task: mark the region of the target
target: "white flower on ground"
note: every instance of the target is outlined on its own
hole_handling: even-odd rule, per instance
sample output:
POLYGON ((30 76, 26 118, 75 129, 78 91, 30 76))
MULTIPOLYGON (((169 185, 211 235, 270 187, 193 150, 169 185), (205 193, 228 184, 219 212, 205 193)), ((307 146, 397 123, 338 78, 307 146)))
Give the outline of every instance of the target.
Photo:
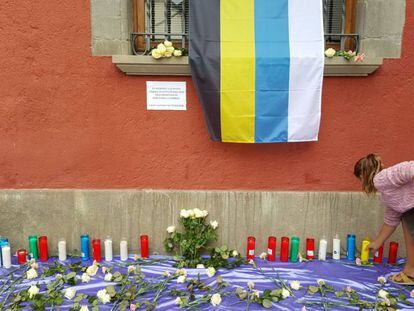
POLYGON ((176 57, 181 57, 182 55, 182 51, 177 49, 175 51, 174 49, 173 55, 176 57))
POLYGON ((321 279, 318 279, 317 281, 318 285, 322 286, 325 285, 325 281, 321 279))
POLYGON ((81 281, 84 283, 88 283, 90 281, 90 277, 87 273, 83 273, 81 277, 81 281))
POLYGON ((177 283, 185 283, 186 281, 186 276, 182 275, 177 278, 177 283))
POLYGON ((385 299, 387 298, 388 294, 388 292, 382 289, 380 291, 379 289, 378 296, 379 297, 385 299))
POLYGON ((182 301, 180 297, 177 297, 175 300, 175 304, 180 305, 181 305, 182 301))
POLYGON ((262 252, 259 257, 263 260, 265 260, 267 257, 267 253, 263 252, 262 252))
POLYGON ((210 301, 213 306, 216 306, 220 305, 220 304, 222 300, 221 295, 218 293, 216 293, 211 296, 211 300, 210 301))
POLYGON ((182 276, 187 276, 187 273, 186 269, 182 268, 183 269, 178 269, 175 271, 175 275, 182 276))
POLYGON ((182 209, 180 212, 180 217, 183 218, 188 218, 190 217, 190 213, 189 210, 182 209))
POLYGON ((58 274, 55 275, 56 280, 57 279, 61 279, 63 276, 63 275, 58 273, 58 274))
POLYGON ((282 294, 281 292, 283 298, 285 299, 289 297, 290 297, 290 293, 289 290, 288 290, 285 288, 283 288, 282 290, 282 294))
POLYGON ((254 282, 250 281, 247 283, 248 288, 251 290, 255 287, 255 286, 254 282))
POLYGON ((31 299, 38 294, 40 289, 35 285, 31 285, 29 289, 28 290, 29 298, 31 299))
POLYGON ((30 267, 34 269, 38 269, 38 264, 35 259, 31 259, 30 262, 30 267))
POLYGON ((111 298, 109 294, 107 293, 106 289, 102 289, 97 292, 97 296, 101 303, 105 304, 110 302, 111 298))
POLYGON ((105 281, 110 282, 112 279, 112 274, 111 273, 107 273, 106 275, 105 273, 104 279, 105 281))
POLYGON ((331 58, 335 56, 336 52, 336 50, 332 48, 329 48, 324 51, 326 52, 324 52, 326 57, 331 58))
POLYGON ((167 227, 167 232, 171 234, 175 232, 176 231, 176 227, 174 226, 171 226, 167 227))
POLYGON ((163 274, 164 277, 170 277, 171 275, 172 274, 168 271, 164 271, 163 274))
POLYGON ((353 288, 352 290, 351 286, 347 286, 346 289, 346 290, 348 293, 352 293, 353 292, 353 288))
POLYGON ((411 289, 410 296, 412 298, 414 298, 414 288, 412 291, 411 289))
POLYGON ((206 269, 206 273, 209 277, 213 277, 216 273, 216 269, 214 267, 210 267, 206 269))
POLYGON ((104 265, 101 269, 103 274, 107 273, 108 271, 109 273, 109 268, 108 267, 104 267, 104 265))
POLYGON ((163 44, 164 44, 165 47, 172 47, 173 45, 173 43, 171 41, 165 40, 163 44))
POLYGON ((214 221, 210 221, 210 226, 214 229, 216 229, 218 227, 218 223, 215 219, 214 221))
POLYGON ((205 266, 202 264, 197 264, 196 269, 205 269, 205 266))
POLYGON ((38 277, 38 275, 37 271, 33 268, 29 269, 26 273, 26 278, 29 279, 33 279, 38 277))
POLYGON ((98 265, 94 264, 90 266, 89 266, 86 271, 86 273, 90 276, 95 276, 98 271, 99 268, 98 265))
POLYGON ((360 258, 356 258, 355 262, 357 266, 361 266, 362 264, 361 259, 360 258))
POLYGON ((378 277, 377 281, 382 284, 385 284, 387 280, 386 279, 384 276, 379 276, 381 277, 378 277))
POLYGON ((79 310, 80 311, 89 311, 89 309, 87 305, 82 305, 79 310))
POLYGON ((299 281, 294 281, 290 282, 290 287, 294 290, 299 290, 301 287, 301 285, 299 281))
POLYGON ((238 250, 233 250, 232 255, 233 257, 237 257, 239 255, 237 251, 238 250))
POLYGON ((162 43, 161 43, 157 45, 157 49, 161 54, 162 56, 166 51, 166 46, 162 43))
POLYGON ((260 298, 260 292, 257 290, 256 289, 253 293, 253 296, 257 296, 255 297, 260 298))
POLYGON ((127 268, 128 273, 132 273, 136 271, 136 267, 132 265, 128 266, 128 270, 127 268))
POLYGON ((134 256, 134 260, 137 261, 141 259, 141 257, 139 255, 135 254, 134 256))
POLYGON ((255 265, 255 263, 253 259, 251 259, 247 262, 251 265, 255 265))
POLYGON ((65 291, 65 295, 64 293, 65 298, 69 299, 69 300, 73 299, 76 294, 76 290, 73 288, 67 288, 65 291))

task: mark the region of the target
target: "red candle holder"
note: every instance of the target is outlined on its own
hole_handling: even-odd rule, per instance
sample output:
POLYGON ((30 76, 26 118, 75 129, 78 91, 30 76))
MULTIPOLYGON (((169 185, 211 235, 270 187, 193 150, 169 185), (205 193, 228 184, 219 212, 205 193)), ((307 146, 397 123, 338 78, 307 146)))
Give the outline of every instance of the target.
POLYGON ((398 248, 399 244, 397 242, 393 241, 391 243, 390 241, 389 251, 388 260, 388 264, 396 264, 397 256, 398 252, 398 248))
POLYGON ((267 250, 268 255, 267 257, 268 261, 275 261, 276 259, 276 237, 272 236, 271 235, 268 239, 268 252, 267 250))
POLYGON ((246 256, 247 260, 254 260, 255 252, 255 237, 251 236, 249 236, 247 240, 247 252, 246 256))
POLYGON ((149 242, 148 235, 142 235, 140 236, 141 252, 141 257, 144 258, 149 258, 149 242))
POLYGON ((93 254, 93 259, 98 262, 101 262, 102 259, 101 254, 101 240, 99 239, 94 239, 92 240, 93 254))
POLYGON ((373 261, 374 263, 381 264, 383 259, 383 244, 376 252, 374 256, 373 261))
POLYGON ((313 260, 315 255, 315 240, 312 238, 307 238, 306 241, 306 259, 309 260, 313 260))
POLYGON ((48 245, 47 236, 40 236, 38 240, 39 246, 39 257, 40 261, 44 262, 48 260, 48 245))
POLYGON ((282 237, 281 240, 281 246, 280 257, 280 261, 285 262, 287 262, 289 258, 289 238, 287 237, 282 237))
POLYGON ((25 264, 27 260, 27 251, 25 249, 21 249, 17 251, 17 254, 18 264, 25 264))

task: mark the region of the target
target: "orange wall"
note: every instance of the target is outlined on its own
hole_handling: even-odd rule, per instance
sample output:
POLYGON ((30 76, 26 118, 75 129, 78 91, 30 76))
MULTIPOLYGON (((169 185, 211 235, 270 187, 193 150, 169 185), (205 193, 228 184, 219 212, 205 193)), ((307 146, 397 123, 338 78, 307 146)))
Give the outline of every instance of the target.
POLYGON ((414 39, 414 1, 407 1, 407 17, 404 38, 402 59, 387 60, 377 73, 367 78, 325 78, 323 92, 323 115, 319 142, 263 145, 245 145, 214 143, 209 140, 202 113, 190 79, 185 79, 188 83, 188 112, 162 112, 146 111, 145 81, 155 79, 144 77, 127 77, 116 69, 109 57, 91 57, 90 19, 88 1, 20 1, 0 1, 0 188, 145 188, 317 190, 358 190, 358 185, 352 174, 353 163, 362 155, 372 151, 380 153, 388 164, 414 158, 414 39))

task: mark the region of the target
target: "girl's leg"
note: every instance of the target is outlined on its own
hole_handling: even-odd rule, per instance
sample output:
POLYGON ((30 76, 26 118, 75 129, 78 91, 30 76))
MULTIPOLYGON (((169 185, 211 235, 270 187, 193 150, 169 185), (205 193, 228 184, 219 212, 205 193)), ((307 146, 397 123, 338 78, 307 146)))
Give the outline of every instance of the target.
POLYGON ((406 222, 406 221, 403 217, 402 224, 403 230, 406 248, 406 264, 404 269, 403 272, 407 275, 411 277, 414 277, 414 243, 413 232, 411 232, 410 227, 406 222))

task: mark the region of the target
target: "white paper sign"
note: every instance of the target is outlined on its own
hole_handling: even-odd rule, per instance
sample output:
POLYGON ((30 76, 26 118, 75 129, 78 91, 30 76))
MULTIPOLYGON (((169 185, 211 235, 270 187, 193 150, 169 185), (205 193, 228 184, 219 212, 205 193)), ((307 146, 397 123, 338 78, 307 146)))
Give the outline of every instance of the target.
POLYGON ((147 81, 147 110, 186 110, 186 82, 169 82, 151 81, 147 81))

